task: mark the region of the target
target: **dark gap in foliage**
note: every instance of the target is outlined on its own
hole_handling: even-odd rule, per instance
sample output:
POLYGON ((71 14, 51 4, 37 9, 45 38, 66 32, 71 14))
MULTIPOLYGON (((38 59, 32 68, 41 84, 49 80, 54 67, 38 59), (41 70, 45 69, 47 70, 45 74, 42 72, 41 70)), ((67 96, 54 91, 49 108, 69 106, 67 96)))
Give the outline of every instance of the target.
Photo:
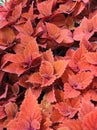
POLYGON ((72 44, 71 48, 76 51, 79 47, 79 42, 77 41, 75 41, 73 45, 72 44))
POLYGON ((62 123, 56 122, 52 124, 51 128, 54 130, 57 130, 53 127, 59 126, 58 125, 62 123))
POLYGON ((9 48, 7 52, 10 53, 15 54, 14 50, 11 48, 9 48))
POLYGON ((16 74, 10 74, 6 73, 4 76, 4 81, 7 82, 12 85, 18 81, 18 78, 16 74))
POLYGON ((55 90, 56 89, 58 89, 63 91, 63 89, 64 83, 63 83, 61 78, 57 79, 54 83, 55 90))
POLYGON ((97 43, 97 32, 95 32, 91 38, 89 40, 90 42, 94 42, 97 43))
POLYGON ((95 107, 97 105, 97 101, 90 100, 94 105, 95 107))
POLYGON ((39 50, 43 52, 44 52, 48 49, 40 47, 39 47, 39 50))
POLYGON ((40 104, 43 99, 43 98, 45 94, 45 92, 43 90, 38 98, 38 103, 40 104))
POLYGON ((40 21, 37 17, 32 23, 33 27, 35 28, 39 22, 40 21))
POLYGON ((97 1, 95 0, 91 0, 90 5, 89 5, 92 12, 96 10, 97 10, 97 1))
POLYGON ((64 13, 63 13, 66 18, 68 17, 68 14, 64 13))
POLYGON ((16 100, 17 105, 20 106, 23 100, 24 100, 26 88, 25 88, 21 86, 20 85, 19 92, 19 93, 16 100))
POLYGON ((78 111, 74 116, 73 118, 70 119, 76 119, 74 120, 78 119, 78 111))
POLYGON ((75 27, 78 27, 80 24, 79 23, 75 21, 74 24, 75 27))
POLYGON ((53 54, 56 55, 61 56, 65 56, 66 53, 69 48, 67 47, 61 46, 57 48, 58 49, 53 50, 53 54))

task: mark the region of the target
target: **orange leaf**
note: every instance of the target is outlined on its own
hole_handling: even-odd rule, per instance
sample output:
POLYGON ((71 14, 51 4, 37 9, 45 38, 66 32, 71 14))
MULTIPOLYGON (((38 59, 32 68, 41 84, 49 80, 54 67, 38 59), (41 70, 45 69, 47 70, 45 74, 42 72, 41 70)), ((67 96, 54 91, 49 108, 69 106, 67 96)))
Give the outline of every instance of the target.
POLYGON ((90 101, 83 99, 82 98, 82 104, 81 102, 79 112, 78 116, 79 114, 79 119, 82 120, 83 120, 83 119, 87 114, 93 110, 94 110, 94 106, 93 103, 90 102, 90 101))
POLYGON ((63 126, 62 128, 61 126, 56 130, 70 130, 69 127, 63 126))
POLYGON ((53 64, 54 68, 54 72, 56 77, 57 78, 61 77, 65 70, 69 62, 69 60, 57 60, 59 61, 55 61, 53 64))
POLYGON ((72 33, 71 31, 67 29, 63 29, 62 31, 61 29, 60 36, 55 40, 59 43, 63 42, 65 44, 73 43, 74 42, 73 38, 72 33), (65 36, 65 37, 64 38, 64 36, 65 36))
POLYGON ((53 87, 51 90, 51 91, 46 93, 44 97, 49 103, 51 103, 56 102, 55 91, 53 87))
POLYGON ((14 41, 15 37, 14 31, 10 28, 9 27, 5 27, 1 29, 0 30, 0 45, 5 45, 5 46, 10 44, 14 41))
POLYGON ((29 12, 26 12, 22 13, 22 17, 28 19, 33 20, 35 17, 35 15, 33 15, 33 6, 31 6, 28 11, 29 12))
POLYGON ((47 61, 43 61, 41 64, 39 72, 40 72, 40 75, 45 77, 46 75, 46 73, 49 77, 53 75, 54 74, 54 70, 52 64, 51 63, 47 61))
POLYGON ((55 106, 55 110, 56 108, 58 110, 61 115, 62 113, 62 116, 66 117, 73 118, 76 113, 77 113, 77 109, 72 107, 66 103, 64 102, 59 102, 61 103, 57 103, 55 106))
POLYGON ((68 0, 65 4, 61 4, 59 7, 59 11, 63 13, 67 13, 70 14, 74 9, 77 3, 78 2, 74 2, 70 0, 68 0))
POLYGON ((78 73, 76 75, 70 76, 69 77, 69 83, 74 87, 72 88, 82 90, 88 87, 92 81, 94 77, 92 73, 90 72, 82 72, 78 73))
POLYGON ((96 27, 97 21, 97 14, 93 16, 91 20, 93 28, 96 32, 97 29, 97 25, 96 27))
POLYGON ((10 122, 7 127, 8 129, 9 130, 24 130, 35 129, 39 130, 40 128, 40 123, 42 119, 41 112, 41 110, 38 104, 36 99, 32 93, 31 89, 28 89, 26 92, 24 101, 23 102, 20 108, 20 111, 16 117, 12 120, 10 122))
POLYGON ((46 23, 46 26, 48 34, 50 37, 56 40, 60 35, 60 28, 59 28, 54 24, 50 23, 46 23))
POLYGON ((9 53, 5 54, 2 60, 4 66, 8 61, 15 63, 21 63, 25 62, 25 61, 22 55, 20 54, 16 54, 9 53))
POLYGON ((72 57, 70 58, 72 58, 69 64, 69 65, 74 71, 78 72, 79 70, 79 65, 78 67, 79 62, 84 61, 85 61, 85 55, 87 52, 86 48, 83 46, 85 45, 82 46, 75 51, 75 53, 73 53, 72 57))
POLYGON ((73 120, 75 119, 71 120, 68 119, 64 120, 64 122, 57 127, 59 128, 55 130, 61 130, 61 129, 62 127, 67 129, 62 129, 63 130, 83 130, 82 127, 81 122, 78 120, 73 120))
POLYGON ((39 71, 42 78, 42 86, 49 86, 50 85, 54 82, 56 77, 54 75, 54 71, 53 67, 51 63, 47 61, 43 61, 41 64, 40 69, 39 71))
POLYGON ((94 34, 94 30, 92 30, 93 28, 92 29, 92 25, 90 21, 91 20, 88 20, 85 16, 82 20, 82 21, 79 27, 76 28, 74 32, 74 38, 73 36, 74 40, 80 41, 84 38, 86 38, 88 41, 90 37, 94 34), (80 35, 79 36, 79 34, 80 34, 80 35))
POLYGON ((17 74, 19 76, 25 71, 27 70, 24 68, 19 64, 15 63, 10 63, 10 64, 3 68, 2 70, 6 72, 13 73, 17 74))
POLYGON ((96 130, 97 128, 97 109, 94 110, 87 114, 86 115, 82 121, 82 125, 84 130, 96 130))
POLYGON ((4 110, 4 107, 0 105, 0 120, 6 117, 6 114, 4 110))
POLYGON ((52 63, 54 62, 54 57, 52 52, 50 48, 48 51, 47 49, 47 51, 43 53, 43 59, 52 63))
POLYGON ((23 53, 25 58, 25 60, 30 60, 36 58, 39 54, 39 50, 36 40, 30 37, 27 38, 31 38, 29 40, 31 41, 28 41, 27 45, 26 45, 23 53))
POLYGON ((49 1, 44 1, 40 3, 38 3, 37 7, 39 11, 42 16, 48 16, 52 14, 52 12, 53 0, 47 0, 49 1))
POLYGON ((78 91, 74 89, 67 83, 65 83, 64 86, 64 99, 70 98, 74 98, 80 95, 80 91, 78 91))
POLYGON ((14 26, 16 30, 17 29, 20 33, 24 33, 30 35, 34 32, 33 31, 32 25, 30 20, 28 18, 28 21, 24 24, 16 25, 14 26))
POLYGON ((15 116, 18 110, 18 108, 16 104, 11 102, 10 102, 6 104, 5 107, 5 111, 7 115, 7 118, 4 122, 4 126, 6 126, 15 116))
POLYGON ((89 62, 87 63, 90 63, 94 65, 97 65, 97 52, 88 52, 85 56, 87 61, 89 62))
POLYGON ((29 76, 28 80, 25 82, 29 82, 35 84, 33 83, 40 84, 41 84, 42 80, 42 78, 39 73, 40 72, 35 72, 37 73, 33 73, 33 74, 29 76))
POLYGON ((10 22, 14 22, 21 16, 22 10, 22 5, 20 4, 18 5, 16 5, 13 11, 11 16, 8 17, 8 21, 10 22))

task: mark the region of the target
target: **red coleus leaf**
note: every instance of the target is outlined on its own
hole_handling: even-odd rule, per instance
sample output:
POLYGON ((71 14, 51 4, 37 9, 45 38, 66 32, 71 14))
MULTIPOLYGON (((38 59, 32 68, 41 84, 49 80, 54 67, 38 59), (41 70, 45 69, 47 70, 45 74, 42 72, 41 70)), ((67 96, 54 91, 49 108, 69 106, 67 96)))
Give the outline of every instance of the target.
POLYGON ((63 13, 65 13, 70 14, 74 9, 77 3, 77 1, 73 1, 69 0, 64 4, 60 5, 58 10, 63 13))
POLYGON ((74 71, 73 73, 72 71, 68 66, 61 77, 63 83, 67 83, 69 78, 69 75, 72 75, 70 76, 74 75, 74 71))
POLYGON ((61 32, 60 37, 57 38, 59 39, 55 40, 59 43, 63 42, 64 44, 62 45, 69 44, 70 44, 74 42, 73 38, 72 33, 70 30, 66 29, 62 29, 61 32), (64 38, 64 36, 65 36, 65 37, 64 38))
POLYGON ((37 16, 33 15, 33 4, 32 4, 28 11, 29 12, 26 12, 22 13, 22 17, 27 19, 28 21, 28 19, 33 20, 35 20, 33 19, 37 16))
POLYGON ((44 97, 44 99, 45 99, 50 103, 56 102, 56 99, 54 87, 52 87, 51 91, 47 92, 44 97))
POLYGON ((79 0, 78 1, 78 2, 77 2, 75 10, 73 12, 74 16, 76 16, 80 14, 81 12, 82 14, 82 12, 85 8, 86 5, 84 5, 86 4, 81 1, 79 2, 79 0))
POLYGON ((8 53, 6 54, 5 54, 2 61, 3 65, 4 65, 9 61, 15 63, 23 63, 24 61, 24 59, 22 55, 20 54, 14 54, 8 53))
POLYGON ((0 106, 0 120, 6 117, 6 112, 5 114, 4 107, 2 106, 0 106))
POLYGON ((46 25, 47 31, 50 37, 56 40, 60 35, 60 29, 55 25, 51 23, 46 23, 46 25))
POLYGON ((94 31, 90 20, 84 17, 79 27, 75 29, 74 34, 74 40, 81 41, 84 37, 88 39, 87 40, 94 34, 94 31), (79 34, 80 34, 80 35, 79 36, 79 34))
POLYGON ((61 29, 54 24, 50 23, 46 23, 46 26, 49 37, 53 39, 57 42, 59 43, 64 42, 64 44, 71 43, 73 43, 74 40, 73 39, 71 31, 67 29, 61 29), (64 38, 64 36, 65 36, 65 37, 64 38))
MULTIPOLYGON (((52 18, 51 22, 57 26, 60 27, 66 26, 66 23, 67 19, 65 19, 64 14, 57 13, 59 14, 55 15, 56 16, 52 18), (59 18, 60 18, 60 19, 59 20, 59 18), (66 21, 65 22, 65 20, 66 20, 66 21)), ((70 18, 71 18, 71 17, 70 16, 70 18)), ((69 20, 69 22, 70 22, 70 21, 69 20)))
POLYGON ((63 123, 59 125, 56 129, 57 130, 83 130, 81 123, 79 120, 71 120, 67 119, 63 121, 63 123))
POLYGON ((95 65, 97 65, 97 52, 89 52, 85 55, 87 62, 88 60, 88 63, 95 65))
POLYGON ((6 72, 13 73, 17 74, 19 76, 25 71, 25 67, 24 69, 20 64, 14 63, 10 63, 9 65, 4 67, 2 70, 6 72))
POLYGON ((16 117, 12 120, 10 122, 7 127, 8 130, 20 130, 18 129, 25 130, 23 129, 27 130, 31 129, 35 129, 39 130, 40 128, 40 124, 42 119, 41 110, 38 104, 36 99, 32 93, 31 89, 28 89, 26 92, 24 101, 23 102, 20 108, 20 111, 16 117))
POLYGON ((44 1, 37 4, 37 9, 38 7, 39 12, 41 15, 41 17, 48 16, 52 14, 52 12, 53 0, 47 0, 49 1, 44 1))
POLYGON ((45 130, 43 129, 48 130, 52 130, 54 129, 50 128, 52 124, 52 123, 48 117, 45 119, 44 118, 43 126, 42 124, 41 130, 45 130))
POLYGON ((94 110, 94 106, 90 101, 83 99, 82 100, 82 101, 80 105, 79 113, 78 113, 80 121, 81 119, 82 121, 84 117, 93 110, 94 110))
POLYGON ((95 31, 97 32, 97 24, 96 26, 97 22, 97 14, 95 15, 91 18, 91 22, 94 30, 95 31))
POLYGON ((97 129, 97 122, 96 124, 97 118, 97 109, 95 108, 94 110, 87 114, 86 115, 82 121, 82 125, 84 129, 85 130, 93 130, 97 129), (94 124, 95 124, 95 125, 94 126, 94 124))
POLYGON ((76 97, 80 95, 80 91, 78 91, 72 88, 69 83, 65 83, 64 86, 64 99, 72 98, 76 97))
POLYGON ((5 106, 5 110, 7 118, 4 122, 4 126, 6 127, 9 122, 14 118, 18 110, 18 108, 16 104, 11 102, 7 103, 5 106))
POLYGON ((3 10, 2 12, 1 10, 1 14, 3 13, 5 14, 3 15, 1 15, 1 19, 0 24, 0 28, 2 28, 7 25, 10 24, 11 24, 17 20, 20 16, 22 12, 22 5, 21 4, 17 5, 13 5, 16 3, 13 1, 9 1, 11 2, 6 2, 5 9, 4 13, 3 10), (10 7, 13 6, 15 7, 10 7), (11 10, 11 8, 12 8, 12 9, 11 10))
POLYGON ((19 18, 22 12, 22 5, 20 4, 18 5, 16 5, 12 13, 12 15, 8 17, 8 21, 10 22, 14 22, 15 21, 19 18))
POLYGON ((15 117, 15 115, 18 110, 18 108, 16 104, 11 102, 10 102, 6 104, 5 107, 5 111, 8 117, 9 118, 13 118, 14 115, 15 117))
POLYGON ((95 89, 94 90, 90 90, 83 95, 84 99, 88 100, 89 101, 97 101, 97 95, 95 89))
POLYGON ((57 78, 61 77, 65 70, 69 62, 69 60, 59 60, 57 61, 56 61, 53 63, 55 75, 57 78))
POLYGON ((28 78, 29 75, 25 74, 27 75, 21 75, 23 76, 19 77, 18 84, 23 87, 25 88, 29 88, 30 86, 30 84, 26 82, 28 78))
POLYGON ((55 62, 51 63, 48 61, 42 61, 39 71, 40 72, 37 72, 31 75, 28 80, 27 82, 30 82, 34 84, 34 83, 39 84, 41 84, 41 88, 42 87, 50 86, 53 82, 54 83, 55 80, 61 77, 65 70, 67 66, 68 62, 68 61, 63 60, 59 60, 57 61, 53 61, 55 62))
POLYGON ((52 63, 54 62, 54 57, 52 52, 50 48, 48 51, 47 49, 47 51, 43 53, 43 59, 52 63))
POLYGON ((71 56, 72 56, 71 59, 70 63, 69 64, 70 67, 76 72, 80 71, 79 70, 80 67, 81 69, 81 62, 86 62, 85 55, 87 52, 87 50, 83 44, 82 46, 75 51, 71 56))
POLYGON ((27 81, 28 82, 35 84, 41 84, 42 80, 42 78, 40 74, 38 73, 40 72, 35 72, 37 73, 33 73, 29 78, 27 81))
POLYGON ((32 38, 27 37, 30 39, 30 40, 26 46, 24 48, 22 53, 12 54, 9 53, 5 55, 2 61, 3 65, 4 66, 8 61, 12 62, 12 63, 5 67, 3 70, 7 72, 14 73, 18 74, 19 75, 21 74, 32 66, 35 67, 35 64, 37 67, 38 62, 40 62, 41 55, 39 53, 38 47, 36 41, 32 38), (14 65, 18 67, 16 67, 17 69, 15 70, 13 69, 14 67, 15 69, 14 65))
POLYGON ((5 28, 0 29, 0 47, 2 50, 2 46, 7 47, 11 44, 12 44, 13 40, 14 42, 15 36, 14 31, 10 28, 9 27, 5 27, 5 28))
POLYGON ((25 60, 29 62, 29 60, 32 60, 38 57, 40 57, 39 51, 37 43, 33 38, 30 42, 29 40, 29 42, 25 48, 23 53, 25 60))
POLYGON ((49 82, 48 81, 49 85, 53 83, 55 80, 56 79, 60 77, 61 77, 65 70, 67 66, 68 62, 69 61, 61 60, 57 60, 59 61, 55 61, 53 64, 53 65, 49 62, 45 61, 40 68, 40 74, 43 78, 45 82, 50 80, 50 77, 52 77, 51 80, 53 82, 49 82), (47 63, 47 67, 46 69, 46 65, 47 63))
POLYGON ((16 27, 14 28, 18 30, 18 32, 30 35, 34 32, 32 31, 34 31, 30 20, 29 20, 24 24, 17 25, 13 26, 16 27))
POLYGON ((65 102, 61 102, 55 105, 55 109, 58 109, 59 113, 63 115, 65 117, 73 118, 76 113, 77 113, 77 109, 70 106, 66 103, 65 102))
POLYGON ((5 90, 3 94, 0 94, 0 99, 3 99, 7 97, 8 87, 8 85, 6 85, 5 88, 5 90))
POLYGON ((53 67, 51 63, 47 61, 43 61, 40 67, 40 75, 44 77, 47 75, 45 75, 46 73, 50 76, 52 76, 54 73, 53 67))
POLYGON ((69 76, 69 82, 73 87, 75 89, 83 90, 89 86, 92 81, 94 77, 92 73, 90 72, 81 72, 77 74, 72 76, 69 76))
POLYGON ((51 114, 51 119, 53 123, 61 123, 64 119, 64 117, 60 114, 58 110, 53 107, 52 116, 51 114))
POLYGON ((51 63, 47 61, 43 61, 40 67, 40 68, 39 72, 42 78, 42 86, 48 86, 52 84, 55 80, 56 78, 54 74, 54 70, 52 64, 51 63))

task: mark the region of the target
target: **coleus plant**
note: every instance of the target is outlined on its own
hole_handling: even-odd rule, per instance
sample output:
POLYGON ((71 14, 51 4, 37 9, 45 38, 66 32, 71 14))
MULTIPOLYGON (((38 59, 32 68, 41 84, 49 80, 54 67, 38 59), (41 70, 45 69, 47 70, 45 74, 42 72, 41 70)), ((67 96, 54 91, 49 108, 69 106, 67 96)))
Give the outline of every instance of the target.
POLYGON ((0 3, 0 71, 0 130, 97 130, 97 62, 97 2, 93 0, 37 0, 2 0, 0 3))

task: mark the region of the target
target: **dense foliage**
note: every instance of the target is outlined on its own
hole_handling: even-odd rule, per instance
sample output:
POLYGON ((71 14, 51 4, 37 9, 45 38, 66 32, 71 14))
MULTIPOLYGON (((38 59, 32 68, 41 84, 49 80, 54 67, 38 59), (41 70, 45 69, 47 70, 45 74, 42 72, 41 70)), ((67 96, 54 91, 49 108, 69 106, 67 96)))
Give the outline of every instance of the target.
POLYGON ((7 1, 0 1, 0 8, 0 130, 67 130, 97 130, 97 1, 95 0, 13 0, 7 1))

